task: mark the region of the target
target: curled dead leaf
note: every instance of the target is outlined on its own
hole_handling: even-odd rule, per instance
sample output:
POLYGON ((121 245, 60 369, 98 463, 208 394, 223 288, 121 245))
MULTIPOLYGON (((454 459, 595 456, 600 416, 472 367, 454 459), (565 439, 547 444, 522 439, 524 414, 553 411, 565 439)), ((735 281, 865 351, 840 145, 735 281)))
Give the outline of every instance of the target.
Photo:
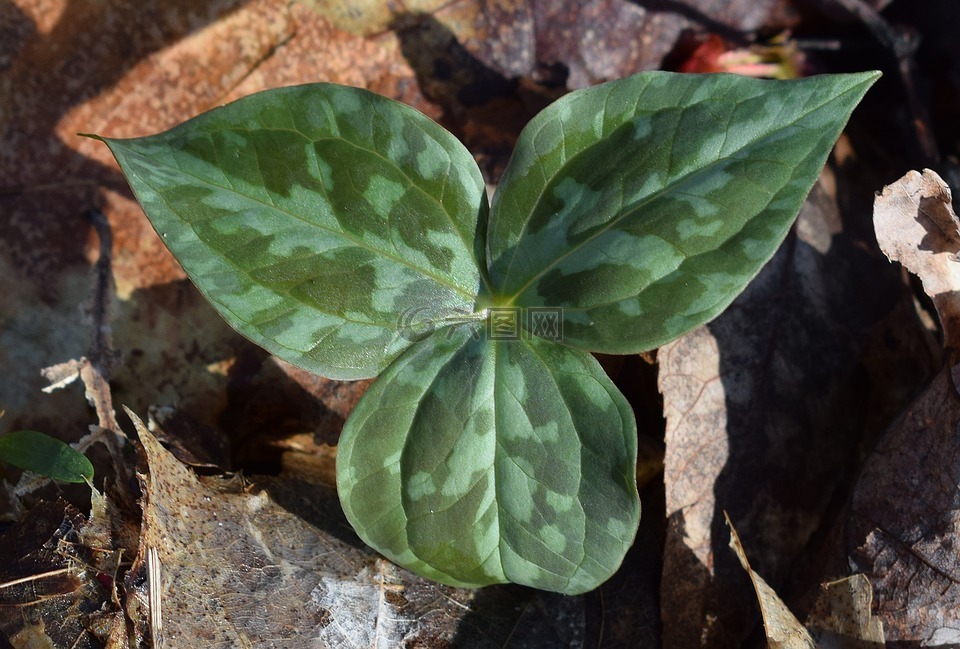
POLYGON ((924 169, 922 173, 911 171, 894 183, 885 187, 876 198, 874 206, 874 225, 879 246, 890 260, 901 263, 905 268, 921 279, 925 292, 934 301, 944 332, 944 340, 946 349, 960 349, 960 222, 953 209, 951 190, 935 171, 924 169))

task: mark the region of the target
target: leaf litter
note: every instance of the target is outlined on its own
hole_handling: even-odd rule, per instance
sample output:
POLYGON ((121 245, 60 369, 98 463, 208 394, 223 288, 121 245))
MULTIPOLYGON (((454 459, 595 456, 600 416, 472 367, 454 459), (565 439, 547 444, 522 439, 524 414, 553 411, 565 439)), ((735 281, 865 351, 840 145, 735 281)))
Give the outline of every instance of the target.
POLYGON ((736 520, 754 565, 777 590, 788 584, 800 591, 833 577, 814 574, 804 565, 816 559, 820 528, 828 527, 852 482, 861 451, 860 440, 887 420, 874 415, 902 402, 902 396, 925 371, 922 366, 924 339, 913 325, 912 302, 881 255, 868 253, 857 230, 840 216, 834 171, 828 166, 801 212, 793 234, 742 295, 716 320, 657 351, 666 422, 665 484, 668 521, 661 600, 665 647, 734 647, 744 642, 758 622, 747 582, 727 549, 723 510, 736 520), (862 373, 863 364, 872 365, 868 381, 862 373))
POLYGON ((111 519, 112 505, 105 497, 95 494, 92 516, 87 520, 76 508, 62 500, 42 501, 29 509, 30 515, 0 536, 0 545, 5 551, 0 554, 0 637, 6 638, 14 647, 61 647, 96 648, 120 642, 124 634, 125 622, 118 600, 116 582, 131 554, 117 545, 111 519))
MULTIPOLYGON (((281 2, 249 3, 259 14, 247 24, 270 28, 272 36, 249 39, 235 21, 232 34, 219 36, 236 44, 259 43, 263 48, 240 57, 225 52, 225 59, 244 69, 239 76, 214 73, 218 80, 211 82, 199 77, 182 77, 183 84, 165 70, 172 63, 199 61, 209 69, 212 56, 200 48, 177 60, 177 28, 186 33, 204 19, 181 13, 187 20, 173 21, 168 14, 142 13, 144 22, 103 20, 108 10, 83 14, 61 11, 67 4, 16 0, 2 8, 5 38, 0 40, 0 72, 11 60, 14 66, 37 59, 22 52, 42 52, 53 93, 45 93, 30 80, 37 78, 34 65, 21 70, 17 92, 3 93, 24 106, 15 114, 31 118, 15 120, 21 130, 6 150, 15 152, 18 162, 3 164, 4 184, 23 187, 49 183, 57 192, 12 194, 6 185, 3 199, 5 231, 0 259, 5 294, 4 319, 3 364, 8 374, 0 387, 4 409, 24 421, 32 415, 42 430, 44 423, 81 431, 90 422, 85 402, 67 389, 41 398, 39 370, 71 358, 80 358, 86 351, 89 334, 77 317, 77 309, 89 285, 89 268, 75 222, 77 206, 97 202, 95 183, 103 178, 105 210, 118 234, 117 248, 123 251, 113 266, 122 300, 132 296, 134 301, 114 315, 116 343, 125 354, 113 388, 124 393, 124 401, 143 411, 150 405, 175 403, 203 423, 212 423, 225 407, 241 405, 261 414, 265 411, 250 398, 255 387, 273 386, 279 394, 289 372, 276 371, 272 363, 234 344, 222 344, 229 331, 210 317, 210 310, 179 281, 182 276, 157 241, 153 243, 135 206, 116 190, 116 182, 96 166, 92 174, 85 159, 95 159, 90 146, 77 155, 36 156, 37 152, 60 150, 60 141, 71 144, 72 133, 108 123, 124 126, 126 113, 136 117, 129 127, 139 129, 146 119, 158 127, 197 112, 228 90, 218 79, 240 80, 230 95, 246 94, 271 83, 287 84, 320 77, 365 85, 413 104, 435 116, 441 110, 424 99, 408 66, 388 44, 391 33, 365 40, 344 34, 327 23, 303 18, 306 12, 292 8, 293 24, 276 21, 281 2), (103 76, 109 61, 94 66, 93 43, 112 29, 141 48, 132 54, 121 48, 127 61, 139 61, 115 90, 103 76), (252 364, 260 374, 256 381, 250 382, 229 363, 252 364), (143 49, 169 47, 172 56, 143 56, 143 49), (185 314, 184 332, 208 331, 207 336, 178 335, 178 320, 185 314), (138 362, 137 352, 152 340, 155 345, 145 347, 150 363, 138 362), (45 113, 54 106, 66 116, 59 122, 45 113), (71 37, 69 25, 88 35, 88 40, 71 37), (184 380, 166 381, 176 368, 181 368, 184 380), (87 100, 90 88, 105 88, 97 97, 87 100), (160 34, 167 45, 155 43, 147 33, 160 34), (221 395, 228 390, 237 396, 229 399, 221 395), (42 221, 34 218, 38 212, 47 215, 42 221), (218 368, 209 378, 204 370, 218 368), (203 89, 203 97, 194 97, 198 88, 203 89), (60 19, 62 28, 50 34, 60 19), (70 42, 69 48, 56 43, 70 42), (132 42, 130 34, 140 35, 132 42)), ((466 612, 460 627, 474 629, 474 644, 460 638, 463 646, 499 646, 530 628, 526 635, 539 636, 542 646, 561 646, 558 636, 579 647, 585 623, 589 631, 597 617, 583 621, 584 610, 560 600, 532 600, 523 593, 493 589, 481 592, 470 605, 475 613, 490 605, 490 599, 509 601, 509 606, 528 611, 543 607, 573 622, 573 626, 539 634, 544 627, 523 625, 524 616, 511 615, 479 617, 466 612)), ((889 627, 891 618, 916 619, 938 609, 946 626, 926 625, 928 640, 949 645, 952 597, 937 598, 952 581, 926 578, 932 574, 904 548, 892 552, 887 543, 888 566, 913 577, 908 583, 878 582, 877 606, 889 627), (897 609, 897 605, 918 605, 917 611, 897 609)), ((537 57, 538 70, 546 70, 550 80, 571 52, 571 76, 590 77, 590 62, 577 63, 580 39, 571 36, 565 45, 562 37, 590 28, 590 21, 574 20, 574 14, 555 11, 556 24, 549 43, 541 39, 543 55, 537 57)), ((954 381, 942 381, 943 375, 931 385, 927 404, 919 402, 910 424, 923 442, 923 426, 950 412, 954 381)), ((881 488, 926 481, 925 474, 883 479, 881 469, 897 474, 896 452, 912 453, 920 443, 908 443, 904 449, 888 448, 889 454, 871 473, 876 489, 874 500, 879 508, 881 488)), ((868 362, 870 379, 897 372, 913 355, 893 345, 889 363, 868 362)), ((586 612, 605 614, 606 630, 630 624, 632 609, 619 617, 615 611, 594 606, 586 612)), ((66 505, 54 503, 52 518, 33 505, 24 519, 52 520, 52 530, 65 518, 66 505)), ((649 31, 633 31, 656 46, 672 41, 667 30, 654 39, 649 31)), ((704 19, 716 14, 717 8, 704 1, 695 8, 704 19)), ((327 389, 301 382, 303 400, 327 389)), ((20 547, 37 549, 52 537, 50 531, 20 547)), ((848 545, 854 549, 865 545, 866 534, 853 532, 848 545)), ((942 421, 930 435, 944 437, 952 421, 942 421)), ((777 31, 788 25, 776 18, 759 20, 777 31)), ((902 624, 893 625, 895 637, 906 637, 910 630, 902 624)), ((297 413, 287 414, 285 426, 292 430, 297 426, 297 413)), ((940 457, 950 457, 957 444, 944 443, 940 457)), ((630 580, 616 594, 630 602, 630 580)), ((657 54, 639 65, 655 67, 663 58, 657 54)), ((882 327, 881 338, 901 330, 898 325, 882 327)), ((441 647, 453 637, 439 633, 434 637, 441 647)), ((193 46, 215 37, 209 32, 193 40, 193 46)), ((756 3, 738 3, 739 10, 750 12, 756 3)), ((753 533, 748 529, 744 541, 753 548, 753 533)), ((254 420, 245 423, 251 434, 258 428, 254 420)), ((429 595, 445 602, 446 591, 429 595)), ((231 3, 218 3, 218 8, 229 12, 231 3)), ((739 25, 744 32, 755 27, 756 23, 739 25)), ((949 21, 940 20, 939 28, 948 31, 949 21)), ((601 74, 616 76, 616 69, 601 70, 601 74)), ((25 635, 41 638, 35 627, 25 635)), ((915 370, 903 382, 917 381, 915 370)), ((667 576, 664 588, 677 588, 667 576)), ((236 10, 234 17, 250 16, 243 10, 236 10)), ((65 564, 53 564, 48 571, 62 569, 65 564)), ((862 282, 869 287, 873 271, 862 282)), ((764 560, 757 564, 767 574, 764 560)), ((587 600, 596 605, 597 594, 587 600)), ((612 598, 610 591, 598 597, 612 598)))
MULTIPOLYGON (((278 505, 273 493, 282 492, 297 504, 293 485, 283 485, 280 480, 259 483, 248 488, 203 482, 165 450, 134 414, 130 413, 146 455, 147 471, 140 475, 144 497, 143 530, 140 542, 141 551, 127 578, 133 598, 128 604, 128 615, 142 625, 149 617, 141 614, 151 609, 147 579, 147 550, 156 550, 160 579, 158 608, 162 613, 163 641, 174 647, 199 638, 209 647, 296 645, 397 647, 412 630, 420 616, 399 614, 403 586, 391 565, 311 524, 305 518, 278 505)), ((306 505, 335 507, 335 496, 329 488, 315 487, 319 497, 306 505)), ((145 638, 151 630, 141 628, 145 638)))
POLYGON ((752 569, 739 537, 729 517, 725 515, 730 534, 729 546, 736 556, 753 585, 763 620, 766 637, 769 649, 876 649, 885 646, 882 623, 871 613, 871 588, 869 582, 862 574, 823 584, 805 624, 801 623, 769 584, 752 569))
POLYGON ((887 256, 919 277, 939 316, 949 360, 936 377, 884 434, 869 458, 859 478, 845 524, 842 551, 854 568, 868 576, 874 588, 874 607, 883 622, 889 642, 916 642, 924 646, 957 646, 960 642, 960 479, 960 395, 957 387, 960 369, 957 363, 957 317, 960 312, 960 275, 957 258, 960 242, 950 189, 936 173, 928 169, 921 172, 912 171, 880 192, 875 201, 874 220, 878 243, 887 256))

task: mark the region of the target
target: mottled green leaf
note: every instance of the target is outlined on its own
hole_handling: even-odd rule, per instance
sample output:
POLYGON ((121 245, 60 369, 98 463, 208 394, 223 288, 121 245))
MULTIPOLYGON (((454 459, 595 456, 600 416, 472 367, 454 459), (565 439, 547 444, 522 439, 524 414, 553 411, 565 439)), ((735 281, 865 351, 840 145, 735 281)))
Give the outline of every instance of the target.
POLYGON ((194 283, 233 327, 280 358, 327 377, 351 379, 374 376, 418 337, 406 334, 471 315, 482 282, 479 262, 487 210, 484 184, 473 158, 452 135, 416 110, 364 90, 329 84, 315 84, 261 92, 207 113, 160 135, 129 140, 106 139, 147 215, 194 283))
POLYGON ((0 437, 0 462, 5 462, 17 467, 37 473, 53 479, 66 482, 79 483, 90 481, 94 475, 94 468, 86 456, 63 442, 40 432, 24 430, 7 433, 0 437))
POLYGON ((524 130, 492 203, 488 236, 490 278, 500 305, 561 307, 564 315, 564 343, 599 353, 631 353, 656 347, 717 316, 757 273, 783 240, 851 111, 880 74, 873 72, 785 81, 765 81, 730 75, 682 75, 653 71, 569 94, 542 111, 524 130))
POLYGON ((395 361, 364 395, 344 429, 337 458, 338 487, 345 513, 363 540, 393 560, 431 578, 453 585, 477 586, 508 581, 571 594, 594 589, 615 571, 634 538, 640 514, 635 480, 636 430, 632 409, 589 354, 535 338, 525 341, 496 341, 480 335, 478 324, 439 330, 395 361))
POLYGON ((338 487, 345 513, 363 539, 390 558, 426 576, 454 585, 477 586, 508 581, 571 594, 595 588, 617 569, 636 532, 640 509, 635 482, 636 428, 631 408, 587 351, 628 353, 658 346, 718 314, 760 269, 782 240, 847 118, 877 74, 843 75, 788 82, 766 82, 731 76, 683 76, 647 73, 571 94, 544 110, 523 133, 488 214, 483 181, 472 158, 454 137, 413 109, 361 90, 321 84, 263 92, 206 114, 161 135, 133 140, 106 140, 153 224, 198 287, 236 329, 283 359, 332 378, 359 378, 384 372, 363 397, 345 426, 338 455, 338 487), (507 342, 478 322, 494 307, 512 307, 527 326, 562 309, 562 326, 507 342))

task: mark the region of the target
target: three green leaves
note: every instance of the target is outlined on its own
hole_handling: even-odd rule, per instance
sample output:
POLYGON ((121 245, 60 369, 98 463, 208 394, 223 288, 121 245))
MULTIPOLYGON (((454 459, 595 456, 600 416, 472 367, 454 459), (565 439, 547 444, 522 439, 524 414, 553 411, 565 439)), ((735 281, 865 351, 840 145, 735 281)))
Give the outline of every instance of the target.
POLYGON ((724 75, 701 76, 651 72, 570 93, 544 110, 525 129, 488 209, 483 179, 470 154, 453 136, 414 109, 362 90, 326 83, 265 91, 207 113, 160 135, 130 140, 105 139, 155 228, 196 285, 233 327, 282 359, 329 378, 354 379, 379 375, 344 427, 337 459, 338 487, 345 514, 363 540, 398 563, 443 583, 477 586, 508 581, 571 594, 593 589, 615 572, 636 534, 640 508, 635 481, 636 425, 631 408, 589 352, 628 354, 656 347, 717 316, 759 271, 784 238, 852 110, 879 75, 865 73, 776 82, 724 75))

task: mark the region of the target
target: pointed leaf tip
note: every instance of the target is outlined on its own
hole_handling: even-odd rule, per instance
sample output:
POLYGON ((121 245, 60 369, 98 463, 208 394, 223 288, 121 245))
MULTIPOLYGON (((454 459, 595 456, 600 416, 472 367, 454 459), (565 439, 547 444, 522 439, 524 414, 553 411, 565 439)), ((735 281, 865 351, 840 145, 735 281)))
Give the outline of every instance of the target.
POLYGON ((740 293, 782 242, 855 105, 880 74, 872 72, 784 81, 766 81, 731 75, 684 75, 650 72, 571 93, 545 109, 524 129, 492 203, 488 233, 490 276, 502 303, 525 307, 562 308, 564 343, 594 352, 633 353, 654 348, 715 317, 740 293))
POLYGON ((151 222, 199 290, 235 329, 282 359, 328 378, 354 379, 374 376, 417 339, 408 333, 441 321, 471 316, 481 285, 477 230, 486 219, 486 190, 475 161, 457 139, 417 110, 367 91, 327 83, 264 91, 213 110, 159 135, 129 140, 105 138, 151 222))

